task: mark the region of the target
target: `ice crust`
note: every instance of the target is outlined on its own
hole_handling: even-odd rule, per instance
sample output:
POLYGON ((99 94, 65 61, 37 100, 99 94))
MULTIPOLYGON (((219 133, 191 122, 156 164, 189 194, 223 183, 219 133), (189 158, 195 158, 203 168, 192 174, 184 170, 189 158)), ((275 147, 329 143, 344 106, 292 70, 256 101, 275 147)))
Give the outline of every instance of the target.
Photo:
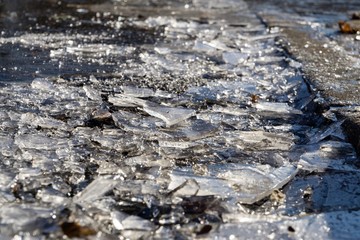
MULTIPOLYGON (((58 33, 20 32, 15 36, 0 35, 0 44, 13 44, 17 48, 47 51, 45 63, 62 71, 60 75, 53 73, 53 69, 45 69, 50 75, 37 73, 25 82, 0 84, 0 239, 54 239, 75 237, 89 239, 213 239, 352 238, 348 231, 356 235, 359 218, 359 173, 354 149, 345 139, 341 128, 343 121, 334 118, 331 111, 324 118, 306 112, 318 98, 309 92, 300 73, 301 64, 289 59, 275 43, 279 33, 270 33, 247 8, 245 2, 233 0, 155 1, 114 1, 109 5, 87 6, 78 10, 78 17, 83 18, 81 11, 89 11, 90 19, 75 21, 74 29, 66 34, 58 33), (128 17, 137 8, 145 6, 144 12, 138 17, 128 17), (82 25, 98 30, 100 34, 81 32, 82 25), (127 10, 120 14, 112 4, 127 10)), ((54 15, 55 21, 63 23, 69 18, 54 15)))

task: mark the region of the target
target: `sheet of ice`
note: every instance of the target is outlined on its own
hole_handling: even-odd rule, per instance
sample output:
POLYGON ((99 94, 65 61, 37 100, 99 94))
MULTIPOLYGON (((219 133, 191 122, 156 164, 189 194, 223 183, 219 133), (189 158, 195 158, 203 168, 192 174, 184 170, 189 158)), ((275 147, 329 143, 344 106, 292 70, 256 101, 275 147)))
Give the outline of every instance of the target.
POLYGON ((54 84, 46 79, 42 78, 37 78, 32 81, 31 86, 32 88, 44 91, 52 91, 56 90, 54 84))
POLYGON ((119 179, 115 177, 111 176, 109 177, 105 176, 101 176, 92 181, 84 190, 76 195, 73 199, 75 203, 90 203, 104 196, 104 194, 105 194, 110 191, 119 183, 119 179))
POLYGON ((236 66, 237 65, 245 62, 249 57, 247 54, 239 52, 224 52, 222 55, 224 62, 228 64, 236 66))
POLYGON ((217 231, 213 231, 208 235, 198 238, 201 239, 209 238, 216 239, 268 239, 288 238, 295 239, 356 239, 360 231, 357 226, 360 222, 360 211, 354 211, 350 212, 346 211, 336 211, 334 212, 306 215, 297 219, 290 219, 279 217, 279 219, 272 222, 267 221, 264 219, 259 219, 253 218, 253 220, 248 222, 244 222, 240 219, 227 224, 221 225, 217 231))
POLYGON ((174 170, 170 175, 171 181, 168 187, 169 190, 175 192, 185 188, 186 191, 182 190, 184 195, 195 195, 200 196, 213 195, 225 198, 236 198, 239 202, 244 203, 251 204, 256 202, 271 194, 273 190, 281 188, 295 176, 297 172, 297 168, 291 165, 285 165, 279 168, 273 168, 265 165, 251 166, 232 164, 225 165, 213 165, 209 166, 209 176, 203 176, 195 175, 188 169, 182 169, 174 170), (188 184, 194 182, 197 183, 192 187, 188 184))
POLYGON ((102 101, 102 98, 100 92, 96 90, 90 86, 88 86, 84 85, 83 88, 85 92, 87 97, 92 100, 97 101, 102 101))
POLYGON ((43 134, 25 134, 23 135, 19 135, 15 136, 15 143, 19 148, 24 149, 28 149, 49 150, 55 150, 59 148, 61 146, 66 146, 67 142, 66 140, 61 140, 49 137, 43 134))
POLYGON ((164 122, 158 119, 159 118, 151 117, 139 116, 139 115, 129 112, 119 110, 119 111, 112 113, 112 118, 116 126, 120 127, 126 131, 140 133, 148 132, 152 132, 152 134, 164 135, 164 133, 162 133, 156 130, 156 129, 164 126, 164 122))
POLYGON ((13 156, 15 149, 16 151, 16 146, 14 146, 14 141, 12 136, 4 136, 0 135, 0 153, 4 156, 13 156))
POLYGON ((290 184, 284 192, 286 195, 286 207, 284 210, 284 214, 292 216, 297 216, 302 213, 322 212, 326 212, 344 210, 357 210, 360 206, 359 195, 360 189, 358 181, 360 175, 359 171, 343 171, 329 171, 322 173, 322 177, 320 178, 315 175, 311 175, 295 178, 291 185, 290 184), (343 186, 345 182, 347 186, 343 186))
POLYGON ((67 130, 70 128, 62 121, 58 120, 48 117, 42 117, 37 115, 33 113, 26 113, 21 115, 20 123, 23 124, 31 125, 31 126, 44 128, 51 129, 67 130))
POLYGON ((230 0, 231 1, 221 0, 217 0, 209 2, 210 1, 202 0, 194 0, 193 3, 196 7, 207 8, 213 8, 217 9, 228 8, 232 8, 241 9, 246 7, 246 3, 242 1, 230 0))
POLYGON ((227 132, 223 135, 226 141, 230 144, 236 144, 239 148, 243 149, 247 149, 247 148, 251 149, 266 150, 289 150, 294 143, 294 136, 289 133, 272 133, 261 131, 236 131, 232 132, 227 132))
POLYGON ((285 114, 300 114, 301 116, 302 112, 299 110, 295 109, 291 107, 286 103, 270 102, 261 102, 253 104, 258 111, 267 111, 285 114))
POLYGON ((35 205, 25 204, 21 206, 14 204, 6 204, 0 207, 0 215, 2 216, 0 221, 3 226, 7 226, 8 230, 14 233, 20 230, 28 230, 33 231, 39 228, 42 224, 44 225, 48 223, 47 219, 51 216, 52 209, 47 208, 39 207, 35 205))
POLYGON ((168 133, 175 138, 182 139, 189 141, 193 141, 201 139, 210 137, 214 135, 219 131, 219 127, 216 126, 208 122, 201 119, 197 119, 193 120, 190 120, 182 123, 182 125, 177 127, 176 129, 170 129, 172 130, 166 133, 168 133))
POLYGON ((212 108, 213 111, 222 113, 237 116, 247 116, 249 115, 249 111, 246 109, 244 109, 236 107, 232 107, 230 106, 224 107, 216 105, 215 104, 212 108))
POLYGON ((308 137, 309 141, 308 140, 308 144, 313 144, 317 143, 321 141, 335 132, 337 132, 341 127, 341 126, 344 122, 344 120, 340 120, 340 121, 335 122, 328 126, 324 129, 319 131, 311 136, 308 137))
POLYGON ((112 222, 114 226, 117 230, 136 230, 151 231, 155 229, 155 225, 151 222, 148 220, 141 218, 137 216, 128 215, 120 212, 111 212, 112 222))
POLYGON ((124 107, 143 107, 146 105, 147 101, 145 100, 127 95, 125 95, 117 94, 113 96, 109 96, 109 102, 115 105, 115 106, 124 107))
POLYGON ((195 115, 196 111, 192 109, 187 108, 173 107, 164 106, 162 105, 146 104, 143 108, 144 111, 150 115, 159 118, 165 122, 167 127, 171 127, 171 126, 181 122, 195 115))
POLYGON ((322 172, 328 169, 340 170, 347 171, 358 171, 358 169, 353 165, 357 158, 355 151, 351 144, 343 142, 327 141, 320 144, 315 145, 313 150, 306 152, 300 156, 300 160, 298 163, 301 168, 305 170, 312 171, 317 171, 322 172))
POLYGON ((131 86, 122 86, 121 89, 123 90, 123 94, 127 96, 135 97, 140 98, 146 98, 151 97, 155 95, 155 91, 151 89, 147 88, 139 88, 131 86))

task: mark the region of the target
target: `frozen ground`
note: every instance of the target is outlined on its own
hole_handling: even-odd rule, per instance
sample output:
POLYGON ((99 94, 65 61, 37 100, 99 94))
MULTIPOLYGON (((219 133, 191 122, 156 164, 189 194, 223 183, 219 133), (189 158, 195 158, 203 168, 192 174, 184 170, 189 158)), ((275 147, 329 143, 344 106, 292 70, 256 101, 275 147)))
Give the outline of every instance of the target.
POLYGON ((345 123, 330 108, 324 109, 325 98, 304 80, 303 64, 288 55, 283 44, 284 33, 277 27, 267 27, 246 3, 238 0, 146 1, 67 1, 4 1, 1 12, 0 63, 0 239, 191 239, 324 239, 355 238, 360 234, 359 167, 355 150, 346 140, 341 127, 345 123))

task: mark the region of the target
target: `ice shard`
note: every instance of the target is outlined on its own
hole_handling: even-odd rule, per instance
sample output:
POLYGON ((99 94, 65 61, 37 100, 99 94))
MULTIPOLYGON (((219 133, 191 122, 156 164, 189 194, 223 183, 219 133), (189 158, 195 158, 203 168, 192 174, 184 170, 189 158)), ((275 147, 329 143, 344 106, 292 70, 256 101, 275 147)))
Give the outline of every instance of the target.
POLYGON ((171 127, 171 126, 181 122, 195 115, 196 111, 192 109, 176 107, 177 108, 173 107, 164 106, 160 105, 146 104, 143 109, 145 112, 152 116, 159 118, 165 122, 167 127, 171 127))
POLYGON ((213 165, 209 167, 209 172, 208 176, 201 176, 193 174, 190 170, 176 170, 170 175, 171 181, 168 187, 170 191, 180 191, 186 195, 192 194, 199 196, 213 195, 226 198, 234 198, 241 203, 252 204, 270 195, 273 190, 281 188, 295 176, 297 172, 297 168, 291 165, 285 165, 279 168, 275 169, 268 166, 248 166, 232 164, 226 165, 213 165), (189 185, 189 181, 195 183, 190 186, 189 185))

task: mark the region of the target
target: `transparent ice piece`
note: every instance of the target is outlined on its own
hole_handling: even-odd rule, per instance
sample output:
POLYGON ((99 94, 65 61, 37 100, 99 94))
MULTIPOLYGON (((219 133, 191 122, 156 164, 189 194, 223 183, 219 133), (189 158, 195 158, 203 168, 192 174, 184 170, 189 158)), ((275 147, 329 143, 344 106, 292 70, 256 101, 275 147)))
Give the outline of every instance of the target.
POLYGON ((0 135, 0 153, 5 156, 13 156, 14 152, 17 149, 15 148, 14 147, 14 141, 12 137, 10 136, 4 136, 0 135))
POLYGON ((266 219, 257 219, 253 217, 251 221, 244 222, 241 220, 221 225, 217 231, 213 231, 204 238, 219 239, 271 239, 279 239, 291 236, 291 239, 355 239, 360 234, 360 230, 357 227, 360 221, 360 211, 335 211, 333 212, 314 214, 310 214, 297 218, 293 218, 281 217, 277 220, 270 221, 266 221, 266 219))
POLYGON ((285 150, 285 151, 289 150, 294 143, 294 135, 287 133, 272 133, 260 131, 235 131, 233 132, 226 132, 224 135, 226 141, 230 144, 236 144, 239 148, 244 149, 248 148, 252 149, 267 150, 285 150))
POLYGON ((360 205, 360 188, 358 182, 360 171, 328 171, 319 175, 314 175, 314 174, 303 177, 295 178, 293 182, 287 187, 286 194, 286 214, 298 216, 297 215, 303 212, 319 212, 336 211, 350 209, 359 209, 360 205), (346 183, 346 187, 344 187, 344 183, 346 183))
POLYGON ((157 53, 162 54, 167 54, 171 53, 171 49, 164 47, 155 47, 154 49, 157 53))
POLYGON ((20 123, 25 124, 31 125, 35 127, 47 128, 48 129, 53 129, 68 130, 68 126, 62 121, 58 120, 48 117, 42 117, 35 115, 37 114, 30 113, 26 113, 21 115, 20 123))
POLYGON ((229 107, 231 106, 223 107, 218 105, 214 105, 212 108, 213 111, 222 113, 237 116, 247 116, 249 115, 249 111, 247 109, 243 109, 236 107, 229 107))
POLYGON ((224 52, 222 56, 225 63, 236 66, 237 65, 243 63, 248 59, 248 55, 244 53, 238 52, 224 52))
POLYGON ((102 101, 102 98, 100 92, 99 92, 93 88, 89 86, 83 86, 83 88, 85 92, 87 97, 92 100, 97 101, 102 101))
POLYGON ((197 144, 189 141, 175 141, 159 140, 159 146, 163 148, 174 148, 185 149, 190 148, 197 145, 197 144))
POLYGON ((33 177, 40 176, 42 173, 41 169, 35 168, 20 168, 19 170, 18 179, 23 180, 27 178, 31 178, 33 177))
POLYGON ((246 8, 246 3, 242 1, 230 0, 229 1, 223 0, 208 1, 204 0, 193 0, 193 4, 197 7, 204 8, 213 8, 218 9, 227 8, 238 9, 242 9, 246 8))
POLYGON ((53 210, 51 209, 35 206, 37 205, 30 205, 22 204, 24 205, 14 204, 6 204, 2 206, 1 205, 0 210, 1 219, 0 221, 3 226, 7 226, 7 231, 13 231, 12 234, 18 231, 32 231, 43 228, 47 224, 49 224, 49 222, 45 220, 50 218, 48 217, 51 216, 53 210))
MULTIPOLYGON (((163 127, 164 123, 160 120, 158 118, 152 117, 147 117, 139 116, 136 114, 129 112, 119 110, 119 111, 112 113, 112 117, 116 126, 125 130, 126 131, 130 131, 134 132, 143 133, 147 132, 151 130, 154 131, 159 127, 163 127)), ((158 134, 161 135, 161 133, 158 134)))
POLYGON ((196 40, 194 46, 193 45, 193 50, 201 52, 209 52, 216 51, 216 48, 215 48, 211 46, 207 43, 203 41, 196 40))
POLYGON ((59 148, 59 145, 65 145, 67 141, 60 140, 53 138, 48 137, 42 134, 25 134, 23 135, 17 135, 15 138, 15 143, 19 148, 24 149, 28 149, 49 150, 54 150, 59 148))
POLYGON ((308 151, 301 155, 300 158, 299 165, 302 169, 310 171, 316 171, 321 172, 327 169, 331 169, 347 171, 357 171, 357 168, 351 165, 356 159, 356 154, 351 144, 343 142, 327 141, 317 145, 315 145, 313 151, 308 151))
POLYGON ((126 214, 119 212, 112 212, 111 214, 112 220, 112 222, 114 226, 117 230, 139 230, 150 231, 154 230, 155 226, 153 223, 148 220, 141 218, 137 216, 130 216, 126 214))
POLYGON ((254 104, 255 108, 260 111, 266 111, 279 113, 288 114, 302 114, 302 112, 291 107, 286 103, 270 102, 260 102, 254 104))
POLYGON ((116 94, 118 95, 110 96, 109 97, 109 102, 115 105, 115 106, 124 107, 142 107, 146 105, 147 101, 143 100, 142 99, 126 95, 116 94))
POLYGON ((198 120, 193 121, 189 127, 182 128, 182 132, 185 136, 185 137, 191 141, 192 141, 208 137, 213 136, 219 129, 219 128, 207 122, 200 119, 196 119, 198 120))
POLYGON ((103 176, 97 178, 88 185, 83 191, 79 193, 74 197, 74 201, 77 203, 90 203, 101 198, 105 194, 110 191, 119 183, 119 179, 115 177, 107 177, 103 176))
POLYGON ((319 142, 332 134, 340 129, 345 120, 342 120, 335 122, 325 128, 326 129, 321 130, 309 137, 307 138, 309 139, 308 144, 314 144, 319 142))
POLYGON ((181 122, 195 115, 196 111, 192 109, 176 107, 170 107, 159 105, 150 104, 146 104, 143 109, 146 113, 155 117, 159 118, 165 122, 167 127, 171 127, 171 126, 181 122))
POLYGON ((38 192, 36 196, 41 199, 41 201, 48 203, 51 203, 60 206, 66 204, 70 201, 70 199, 65 197, 62 193, 51 188, 47 188, 39 191, 38 192))
POLYGON ((219 131, 219 127, 217 127, 210 123, 201 119, 197 119, 185 122, 180 126, 175 129, 177 130, 170 130, 169 132, 174 138, 178 138, 190 141, 193 141, 213 136, 214 135, 219 131))
POLYGON ((33 80, 31 84, 32 88, 33 88, 44 91, 52 91, 56 90, 54 84, 46 79, 42 78, 37 78, 33 80))
POLYGON ((199 176, 195 175, 189 170, 174 170, 170 176, 172 180, 167 188, 171 191, 181 190, 182 186, 186 189, 185 193, 196 193, 197 196, 213 195, 223 197, 235 197, 239 202, 251 204, 256 202, 271 194, 273 190, 281 188, 295 176, 297 172, 297 168, 291 165, 285 165, 278 168, 274 168, 265 165, 261 166, 249 166, 243 165, 230 164, 226 165, 213 165, 209 166, 209 176, 199 176), (189 185, 188 181, 196 182, 196 184, 189 185))
POLYGON ((141 98, 146 98, 151 97, 155 95, 155 91, 151 89, 147 88, 139 88, 131 86, 122 86, 123 94, 127 96, 141 98))

